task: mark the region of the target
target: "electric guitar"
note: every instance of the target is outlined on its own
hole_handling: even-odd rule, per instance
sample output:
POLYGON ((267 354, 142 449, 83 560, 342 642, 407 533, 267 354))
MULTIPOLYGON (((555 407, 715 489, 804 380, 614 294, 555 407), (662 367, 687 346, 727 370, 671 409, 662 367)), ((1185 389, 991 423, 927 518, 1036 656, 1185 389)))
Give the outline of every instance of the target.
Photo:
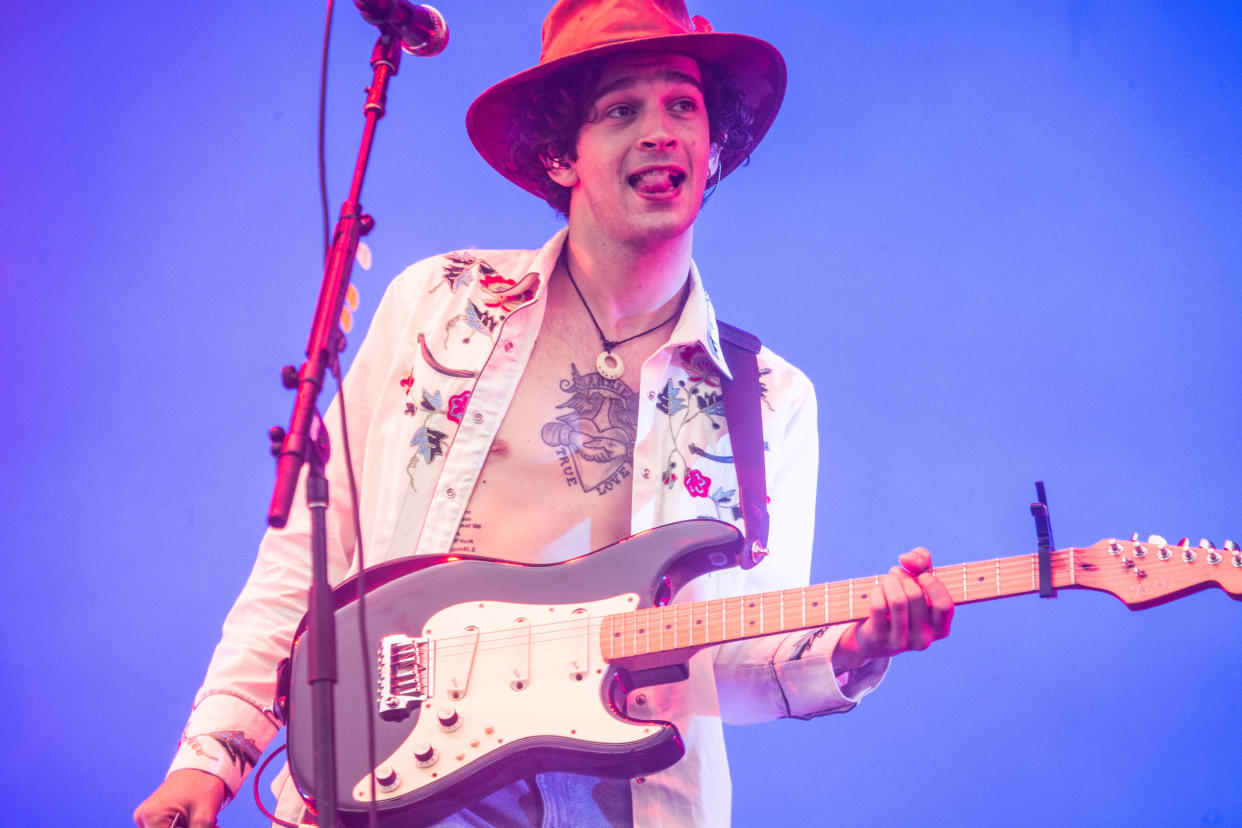
MULTIPOLYGON (((383 822, 405 825, 433 822, 518 779, 551 769, 628 778, 672 766, 684 753, 680 735, 671 723, 628 718, 624 698, 632 688, 685 679, 692 653, 721 643, 865 619, 879 576, 745 596, 671 605, 671 600, 690 579, 737 565, 743 539, 733 525, 694 519, 653 529, 592 553, 557 564, 531 565, 462 556, 405 558, 368 569, 366 600, 367 626, 374 656, 366 683, 356 674, 358 629, 357 580, 352 578, 334 591, 340 678, 334 699, 338 754, 336 797, 339 816, 353 823, 365 819, 375 775, 376 805, 383 822), (368 715, 375 723, 378 767, 368 763, 365 730, 368 715)), ((1052 587, 1110 591, 1134 610, 1153 606, 1214 585, 1242 600, 1242 552, 1230 541, 1219 551, 1206 542, 1170 544, 1155 536, 1147 542, 1116 540, 1050 552, 1052 587)), ((935 568, 958 605, 1040 591, 1037 553, 935 568)), ((316 797, 306 660, 300 634, 282 674, 291 772, 304 794, 316 797)))

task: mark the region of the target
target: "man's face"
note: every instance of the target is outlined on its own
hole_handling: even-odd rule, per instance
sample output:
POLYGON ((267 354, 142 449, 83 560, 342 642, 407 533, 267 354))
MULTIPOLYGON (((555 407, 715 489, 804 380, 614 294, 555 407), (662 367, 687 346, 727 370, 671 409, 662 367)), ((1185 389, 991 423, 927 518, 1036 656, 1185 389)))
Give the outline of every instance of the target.
POLYGON ((576 160, 565 160, 562 166, 548 171, 555 181, 571 188, 569 223, 577 233, 588 232, 625 243, 664 240, 688 232, 701 206, 703 193, 709 177, 709 127, 697 61, 683 55, 642 53, 609 57, 604 65, 591 114, 578 135, 576 160))

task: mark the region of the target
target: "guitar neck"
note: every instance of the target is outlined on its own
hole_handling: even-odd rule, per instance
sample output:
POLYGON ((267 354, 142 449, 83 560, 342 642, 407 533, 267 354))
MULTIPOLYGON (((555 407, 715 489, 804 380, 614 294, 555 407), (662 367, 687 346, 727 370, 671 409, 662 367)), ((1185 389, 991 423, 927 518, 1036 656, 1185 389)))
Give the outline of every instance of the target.
MULTIPOLYGON (((879 587, 881 575, 777 591, 651 608, 607 616, 600 627, 604 659, 614 661, 696 649, 739 640, 867 619, 872 592, 879 587)), ((1038 555, 1033 554, 939 567, 933 570, 957 604, 980 602, 1039 591, 1038 555)), ((1053 587, 1073 586, 1073 556, 1077 549, 1051 552, 1053 587)))

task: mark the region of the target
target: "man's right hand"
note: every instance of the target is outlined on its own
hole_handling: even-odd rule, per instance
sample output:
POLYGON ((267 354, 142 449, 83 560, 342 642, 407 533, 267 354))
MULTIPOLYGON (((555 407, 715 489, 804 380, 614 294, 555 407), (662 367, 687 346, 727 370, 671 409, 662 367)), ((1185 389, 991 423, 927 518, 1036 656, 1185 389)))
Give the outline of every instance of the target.
POLYGON ((136 808, 133 817, 138 828, 170 828, 176 815, 182 816, 176 828, 214 828, 216 817, 228 795, 227 787, 218 776, 195 769, 183 769, 172 772, 154 792, 136 808))

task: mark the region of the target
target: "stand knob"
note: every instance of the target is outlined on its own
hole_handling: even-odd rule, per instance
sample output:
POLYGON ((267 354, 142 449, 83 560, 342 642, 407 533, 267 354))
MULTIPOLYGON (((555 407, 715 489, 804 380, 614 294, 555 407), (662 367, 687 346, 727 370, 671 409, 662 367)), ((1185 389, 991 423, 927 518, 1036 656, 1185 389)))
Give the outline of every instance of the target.
POLYGON ((274 426, 269 429, 268 434, 271 454, 275 457, 279 456, 286 434, 285 430, 279 426, 274 426))

